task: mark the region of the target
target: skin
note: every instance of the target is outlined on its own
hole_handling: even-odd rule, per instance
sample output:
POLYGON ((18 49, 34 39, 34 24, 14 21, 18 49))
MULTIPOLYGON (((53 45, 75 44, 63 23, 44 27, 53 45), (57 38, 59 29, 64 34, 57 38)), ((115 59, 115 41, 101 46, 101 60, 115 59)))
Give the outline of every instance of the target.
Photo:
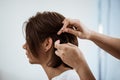
POLYGON ((48 65, 47 65, 52 55, 51 53, 53 52, 52 49, 53 51, 52 47, 53 48, 52 42, 53 43, 51 38, 49 38, 45 40, 42 45, 42 49, 39 49, 42 51, 39 51, 39 53, 38 58, 34 57, 31 52, 27 43, 26 42, 23 46, 23 50, 24 48, 26 50, 26 54, 28 58, 30 63, 33 64, 38 64, 42 65, 42 66, 47 74, 49 79, 50 80, 54 77, 59 75, 63 72, 70 69, 71 68, 65 67, 64 68, 63 64, 56 68, 49 67, 48 65))
MULTIPOLYGON (((76 19, 65 19, 63 22, 63 26, 60 30, 59 32, 58 30, 58 35, 60 35, 62 33, 66 32, 74 35, 82 39, 85 39, 93 41, 95 44, 113 56, 119 59, 120 59, 120 40, 119 38, 115 38, 98 33, 89 29, 78 20, 76 19), (73 26, 74 26, 73 29, 69 28, 69 27, 73 26)), ((65 63, 74 68, 75 68, 82 80, 95 80, 95 78, 91 71, 90 70, 90 69, 81 51, 76 46, 69 43, 67 44, 59 44, 60 41, 57 41, 55 44, 56 49, 57 47, 56 55, 58 55, 65 63)))
POLYGON ((115 38, 102 34, 98 33, 87 28, 86 27, 86 26, 82 24, 79 20, 75 19, 66 19, 63 21, 63 25, 64 24, 62 28, 58 33, 58 34, 62 34, 60 33, 65 32, 70 33, 77 36, 82 39, 85 39, 93 41, 96 45, 100 47, 104 50, 106 51, 113 56, 119 59, 120 59, 120 38, 115 38), (69 26, 73 26, 77 29, 76 30, 69 28, 69 26))
POLYGON ((82 53, 77 46, 74 45, 70 43, 64 44, 60 44, 60 41, 59 40, 55 42, 55 48, 57 48, 57 51, 55 52, 56 54, 57 55, 67 64, 75 69, 79 75, 81 80, 95 80, 95 79, 92 73, 91 72, 89 67, 82 53))

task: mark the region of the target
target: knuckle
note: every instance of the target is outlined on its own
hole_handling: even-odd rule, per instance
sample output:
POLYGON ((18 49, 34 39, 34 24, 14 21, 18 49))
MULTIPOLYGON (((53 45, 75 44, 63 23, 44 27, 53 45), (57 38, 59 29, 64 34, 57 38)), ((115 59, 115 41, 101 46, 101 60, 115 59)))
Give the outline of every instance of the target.
POLYGON ((69 48, 67 46, 64 46, 63 50, 65 51, 69 48))

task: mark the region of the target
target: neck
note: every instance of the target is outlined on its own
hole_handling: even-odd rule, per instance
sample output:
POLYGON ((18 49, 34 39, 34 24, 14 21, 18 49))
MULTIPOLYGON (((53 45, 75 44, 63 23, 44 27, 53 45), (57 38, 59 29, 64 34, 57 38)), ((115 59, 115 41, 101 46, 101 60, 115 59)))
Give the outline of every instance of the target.
POLYGON ((60 65, 59 67, 55 68, 50 67, 46 65, 42 65, 42 66, 44 69, 49 79, 50 80, 54 77, 59 75, 63 72, 70 69, 70 68, 63 66, 65 65, 60 65))
POLYGON ((52 54, 54 51, 53 52, 51 48, 49 52, 48 52, 46 57, 44 57, 44 61, 43 62, 45 63, 41 64, 45 71, 49 79, 50 80, 54 77, 59 75, 63 72, 70 69, 71 68, 65 67, 62 63, 59 67, 55 68, 48 66, 48 63, 52 56, 51 52, 52 54), (46 58, 46 59, 45 60, 45 58, 46 58))

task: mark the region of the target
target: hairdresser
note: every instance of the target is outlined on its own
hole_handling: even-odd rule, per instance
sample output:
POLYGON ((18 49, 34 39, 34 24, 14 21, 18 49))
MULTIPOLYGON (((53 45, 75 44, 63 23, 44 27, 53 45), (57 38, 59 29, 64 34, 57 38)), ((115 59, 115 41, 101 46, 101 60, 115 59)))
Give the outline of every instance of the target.
MULTIPOLYGON (((58 33, 59 36, 62 33, 66 32, 74 35, 80 38, 81 39, 85 39, 93 41, 94 43, 107 52, 113 56, 119 59, 120 59, 120 39, 111 37, 103 34, 98 33, 89 29, 78 20, 76 19, 65 19, 63 22, 63 26, 58 33), (73 27, 75 28, 70 28, 73 27)), ((57 48, 56 55, 60 57, 64 62, 75 69, 78 73, 81 78, 81 80, 95 80, 95 78, 90 69, 85 59, 83 54, 78 47, 74 45, 69 43, 65 44, 60 44, 60 41, 59 40, 55 42, 55 48, 57 48)))

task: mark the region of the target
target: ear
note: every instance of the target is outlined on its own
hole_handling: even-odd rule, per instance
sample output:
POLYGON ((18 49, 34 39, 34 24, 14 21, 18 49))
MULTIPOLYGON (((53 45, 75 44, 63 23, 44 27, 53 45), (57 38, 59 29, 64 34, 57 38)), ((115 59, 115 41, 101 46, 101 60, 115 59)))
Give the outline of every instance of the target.
POLYGON ((50 47, 51 48, 53 43, 52 38, 51 39, 50 37, 46 39, 43 44, 44 50, 46 53, 49 49, 50 51, 50 47))

